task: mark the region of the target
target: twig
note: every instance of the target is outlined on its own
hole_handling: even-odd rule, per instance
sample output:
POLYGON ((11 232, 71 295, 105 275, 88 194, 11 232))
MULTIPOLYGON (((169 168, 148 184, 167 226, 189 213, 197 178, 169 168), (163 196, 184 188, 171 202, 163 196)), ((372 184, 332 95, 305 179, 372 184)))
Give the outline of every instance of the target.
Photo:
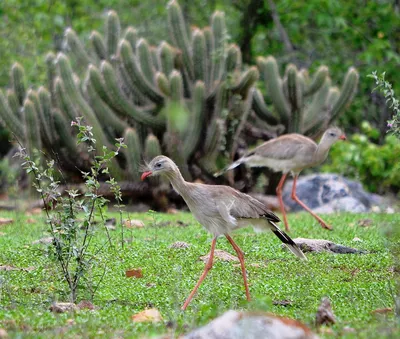
POLYGON ((273 0, 268 0, 268 3, 274 23, 278 30, 285 47, 285 51, 288 53, 292 53, 294 52, 294 48, 287 33, 280 20, 279 14, 278 14, 275 3, 274 4, 273 0))

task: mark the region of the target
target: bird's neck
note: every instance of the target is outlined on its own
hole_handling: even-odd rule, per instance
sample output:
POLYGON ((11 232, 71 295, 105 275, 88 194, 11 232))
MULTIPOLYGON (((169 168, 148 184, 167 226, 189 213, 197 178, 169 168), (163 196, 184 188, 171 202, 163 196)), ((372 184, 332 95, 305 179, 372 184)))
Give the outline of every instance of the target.
POLYGON ((188 184, 184 179, 178 168, 175 169, 175 170, 166 174, 166 175, 171 183, 175 191, 185 198, 187 192, 187 188, 188 184))
POLYGON ((331 146, 330 144, 323 143, 319 143, 316 150, 314 154, 314 163, 321 163, 326 160, 327 157, 331 146))

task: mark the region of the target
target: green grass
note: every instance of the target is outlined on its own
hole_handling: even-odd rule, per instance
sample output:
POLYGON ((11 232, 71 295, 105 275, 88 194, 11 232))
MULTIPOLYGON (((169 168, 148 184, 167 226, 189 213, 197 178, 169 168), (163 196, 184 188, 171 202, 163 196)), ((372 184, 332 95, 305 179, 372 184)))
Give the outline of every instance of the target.
MULTIPOLYGON (((21 268, 34 267, 33 270, 0 271, 0 326, 6 329, 11 337, 21 338, 78 337, 117 337, 132 338, 170 333, 174 335, 184 333, 209 321, 229 309, 262 310, 297 319, 313 328, 316 310, 322 297, 329 296, 338 322, 332 327, 334 335, 347 338, 394 337, 399 334, 394 311, 384 315, 371 314, 377 308, 394 307, 394 283, 393 262, 384 231, 400 224, 400 214, 350 215, 349 213, 325 217, 335 228, 333 232, 325 231, 307 214, 290 215, 291 237, 323 238, 345 245, 366 250, 369 254, 359 255, 307 254, 309 261, 303 262, 281 247, 280 241, 271 233, 254 233, 251 227, 234 232, 233 237, 245 253, 252 302, 247 304, 239 268, 231 262, 217 261, 185 313, 180 308, 205 266, 198 257, 208 253, 212 237, 187 212, 174 215, 154 214, 130 214, 131 218, 144 220, 146 227, 124 231, 127 242, 123 251, 120 246, 120 229, 111 232, 115 247, 106 249, 99 259, 108 268, 103 282, 93 300, 96 311, 82 310, 75 313, 53 314, 48 309, 53 301, 68 301, 67 291, 55 264, 46 256, 46 245, 32 245, 32 241, 47 236, 44 216, 37 217, 38 223, 27 223, 25 214, 8 213, 4 215, 15 219, 14 224, 0 227, 0 265, 10 265, 21 268), (131 322, 131 315, 153 306, 161 312, 165 322, 157 324, 139 324, 131 322), (125 270, 140 267, 143 271, 143 278, 125 278, 125 270), (168 247, 176 241, 184 241, 190 244, 189 249, 175 249, 168 247), (370 227, 358 227, 357 220, 368 218, 374 220, 370 227), (290 299, 293 303, 288 306, 273 305, 273 301, 290 299), (352 327, 356 332, 347 334, 345 327, 352 327), (187 227, 178 225, 178 220, 188 223, 187 227), (172 222, 169 226, 157 226, 166 221, 172 222), (362 242, 352 241, 357 236, 362 242)), ((219 238, 216 248, 235 253, 225 238, 219 238)), ((102 271, 101 267, 93 273, 94 281, 102 271)), ((79 299, 87 299, 89 295, 82 290, 79 299)), ((106 242, 105 231, 97 242, 106 242)))

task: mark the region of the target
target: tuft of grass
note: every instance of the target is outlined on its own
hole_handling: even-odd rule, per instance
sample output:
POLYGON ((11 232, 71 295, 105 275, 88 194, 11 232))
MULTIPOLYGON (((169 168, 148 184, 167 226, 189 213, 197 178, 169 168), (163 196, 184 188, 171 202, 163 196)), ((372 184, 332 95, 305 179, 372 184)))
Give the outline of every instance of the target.
MULTIPOLYGON (((233 237, 244 252, 253 302, 246 303, 240 268, 235 263, 216 260, 214 266, 186 311, 182 312, 180 308, 205 267, 198 257, 208 253, 212 237, 187 213, 169 215, 156 213, 130 214, 129 218, 143 220, 145 227, 125 230, 126 246, 110 246, 96 258, 107 266, 107 271, 93 301, 96 310, 81 310, 74 313, 54 314, 48 310, 53 301, 68 301, 60 271, 47 256, 47 246, 42 244, 33 245, 32 242, 48 235, 44 215, 35 216, 36 223, 28 223, 25 214, 9 212, 2 216, 15 218, 12 225, 0 226, 0 264, 22 269, 0 272, 0 326, 6 329, 11 337, 65 338, 88 337, 147 337, 168 333, 173 337, 205 324, 228 309, 262 310, 297 319, 314 329, 315 313, 322 297, 329 296, 337 322, 332 328, 335 336, 350 338, 394 337, 400 333, 394 311, 383 315, 371 313, 376 309, 394 307, 395 289, 395 264, 389 248, 398 248, 400 241, 387 236, 390 229, 400 225, 400 214, 345 214, 324 216, 326 221, 335 227, 333 232, 323 230, 308 214, 289 215, 292 238, 300 237, 328 239, 340 244, 365 250, 368 254, 358 255, 353 254, 339 255, 324 253, 306 254, 309 260, 304 263, 282 248, 280 241, 271 233, 254 233, 250 227, 233 233, 233 237), (132 315, 152 306, 162 313, 164 321, 157 324, 131 322, 132 315), (125 278, 125 270, 141 267, 143 278, 125 278), (191 245, 186 249, 169 248, 175 241, 183 241, 191 245), (358 220, 369 218, 373 223, 367 227, 358 226, 358 220), (274 301, 290 300, 291 304, 286 306, 274 305, 274 301), (347 332, 346 327, 354 328, 355 332, 347 332)), ((217 243, 217 248, 235 254, 227 240, 221 237, 217 243)), ((97 232, 92 246, 104 243, 107 237, 105 232, 97 232)), ((120 243, 120 231, 110 231, 113 243, 120 243)), ((77 301, 90 298, 83 287, 77 301)), ((94 280, 103 271, 94 269, 91 275, 94 280)), ((81 283, 90 287, 90 279, 81 283)), ((109 212, 109 217, 118 215, 109 212)))

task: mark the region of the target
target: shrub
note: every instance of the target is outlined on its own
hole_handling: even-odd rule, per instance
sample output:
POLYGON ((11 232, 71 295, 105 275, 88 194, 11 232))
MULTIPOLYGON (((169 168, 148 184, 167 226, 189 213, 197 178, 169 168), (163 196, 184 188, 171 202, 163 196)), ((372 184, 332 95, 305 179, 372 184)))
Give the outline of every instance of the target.
POLYGON ((400 144, 397 138, 393 135, 387 135, 383 144, 379 146, 373 142, 379 137, 379 133, 376 129, 372 128, 368 122, 362 122, 362 128, 363 134, 354 134, 347 142, 335 144, 330 153, 331 162, 323 166, 322 170, 326 172, 337 172, 352 178, 355 178, 361 181, 365 188, 372 192, 381 193, 391 192, 398 193, 400 189, 400 163, 398 160, 400 157, 400 144))

